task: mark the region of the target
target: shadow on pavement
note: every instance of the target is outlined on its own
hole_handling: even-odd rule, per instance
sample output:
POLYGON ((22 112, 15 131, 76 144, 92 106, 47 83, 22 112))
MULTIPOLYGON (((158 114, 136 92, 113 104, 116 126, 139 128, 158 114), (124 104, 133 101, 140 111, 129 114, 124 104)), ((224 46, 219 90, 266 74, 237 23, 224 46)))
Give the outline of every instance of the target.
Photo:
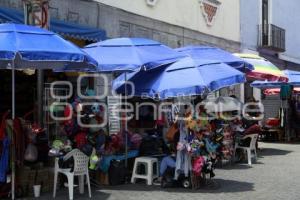
MULTIPOLYGON (((92 193, 92 198, 90 199, 95 199, 108 200, 111 195, 108 193, 103 192, 100 190, 99 192, 99 188, 93 188, 92 186, 92 190, 91 195, 92 193)), ((64 200, 69 199, 69 194, 67 189, 65 188, 63 189, 58 189, 57 192, 55 200, 64 200)), ((85 187, 85 189, 84 194, 79 194, 78 188, 74 188, 74 199, 79 200, 85 200, 89 199, 87 187, 85 187)), ((51 193, 41 193, 41 197, 38 199, 45 200, 53 199, 52 195, 52 191, 51 193)))
POLYGON ((261 149, 258 153, 259 157, 262 156, 273 156, 286 155, 292 152, 292 151, 278 149, 272 148, 265 148, 261 149))
MULTIPOLYGON (((128 184, 116 186, 101 186, 101 188, 97 187, 92 188, 92 199, 97 199, 106 200, 111 197, 110 191, 136 191, 147 192, 156 191, 176 193, 230 193, 245 192, 254 191, 254 183, 235 181, 237 180, 227 180, 218 178, 210 180, 210 184, 206 186, 203 186, 199 189, 195 190, 191 189, 187 189, 179 187, 175 188, 162 188, 159 186, 149 186, 143 183, 133 184, 128 184)), ((65 188, 57 190, 56 200, 63 200, 68 199, 68 190, 65 188)), ((74 199, 79 200, 83 200, 90 199, 88 196, 87 188, 85 188, 85 193, 80 195, 78 189, 74 189, 74 199)), ((39 199, 46 200, 53 199, 52 193, 42 193, 39 199)))
POLYGON ((191 189, 187 189, 179 187, 175 188, 162 188, 159 186, 148 186, 145 184, 131 184, 116 186, 106 186, 104 187, 99 191, 104 190, 115 190, 136 191, 143 191, 147 192, 156 191, 168 192, 181 193, 228 193, 243 192, 254 191, 254 183, 236 181, 234 180, 216 179, 212 179, 213 185, 213 187, 211 183, 209 186, 203 186, 202 188, 195 190, 191 189))
POLYGON ((263 143, 270 144, 279 144, 294 145, 300 145, 300 141, 292 141, 288 142, 282 141, 262 141, 263 143))
MULTIPOLYGON (((240 162, 235 164, 229 165, 224 166, 224 167, 219 168, 217 169, 228 170, 243 170, 250 169, 253 167, 248 165, 249 164, 243 164, 247 162, 246 161, 244 162, 240 162)), ((254 164, 256 164, 255 162, 254 164)))

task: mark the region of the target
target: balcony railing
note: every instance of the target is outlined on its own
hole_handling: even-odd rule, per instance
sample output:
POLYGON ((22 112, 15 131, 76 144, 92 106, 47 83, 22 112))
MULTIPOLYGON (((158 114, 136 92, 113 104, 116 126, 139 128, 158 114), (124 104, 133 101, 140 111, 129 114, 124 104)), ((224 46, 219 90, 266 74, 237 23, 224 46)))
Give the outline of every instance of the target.
POLYGON ((279 27, 272 24, 267 24, 263 25, 259 25, 258 28, 259 37, 258 40, 258 46, 261 48, 271 49, 275 51, 282 52, 286 51, 285 50, 285 29, 283 29, 279 27))

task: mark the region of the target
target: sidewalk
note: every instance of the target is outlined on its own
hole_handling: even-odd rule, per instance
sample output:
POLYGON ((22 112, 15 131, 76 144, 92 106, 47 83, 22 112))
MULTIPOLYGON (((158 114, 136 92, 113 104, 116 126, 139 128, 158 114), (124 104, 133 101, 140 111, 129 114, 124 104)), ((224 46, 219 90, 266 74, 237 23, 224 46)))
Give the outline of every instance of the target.
MULTIPOLYGON (((103 187, 99 189, 94 188, 92 194, 92 199, 107 200, 174 200, 193 200, 197 199, 218 200, 258 200, 256 199, 266 200, 281 199, 296 200, 300 199, 299 184, 300 186, 300 145, 296 144, 282 144, 260 143, 259 147, 262 149, 259 153, 259 157, 258 162, 250 167, 246 164, 238 164, 226 167, 216 170, 216 176, 215 181, 219 187, 212 189, 204 188, 196 191, 189 189, 175 188, 177 189, 162 189, 158 186, 146 186, 145 184, 125 185, 110 187, 103 187)), ((76 200, 88 199, 87 188, 84 195, 80 195, 76 189, 73 197, 76 200)), ((57 199, 68 199, 68 194, 67 190, 62 190, 57 193, 57 199)), ((41 198, 47 200, 52 198, 51 194, 43 194, 41 198)))

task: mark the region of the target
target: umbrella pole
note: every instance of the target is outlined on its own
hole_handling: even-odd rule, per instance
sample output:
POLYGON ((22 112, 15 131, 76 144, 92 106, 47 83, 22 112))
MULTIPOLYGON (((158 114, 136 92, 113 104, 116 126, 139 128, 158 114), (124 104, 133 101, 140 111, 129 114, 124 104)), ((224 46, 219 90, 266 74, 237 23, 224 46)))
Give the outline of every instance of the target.
POLYGON ((15 161, 14 136, 14 128, 15 110, 15 69, 14 62, 13 60, 11 65, 12 71, 12 126, 11 143, 11 168, 12 172, 11 179, 11 196, 13 200, 15 199, 15 161))
POLYGON ((127 72, 125 72, 125 166, 127 169, 128 163, 128 131, 127 116, 127 111, 126 113, 127 109, 127 72))

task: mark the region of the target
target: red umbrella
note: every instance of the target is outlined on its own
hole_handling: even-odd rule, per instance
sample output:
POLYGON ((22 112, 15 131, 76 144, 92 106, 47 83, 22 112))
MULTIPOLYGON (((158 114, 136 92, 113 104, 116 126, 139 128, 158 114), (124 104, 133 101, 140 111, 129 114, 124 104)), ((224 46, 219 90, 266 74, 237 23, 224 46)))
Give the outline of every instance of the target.
MULTIPOLYGON (((272 89, 268 89, 264 90, 264 94, 267 95, 273 95, 280 94, 280 88, 270 88, 272 89)), ((297 87, 293 89, 293 92, 296 93, 300 93, 300 87, 297 87)))

